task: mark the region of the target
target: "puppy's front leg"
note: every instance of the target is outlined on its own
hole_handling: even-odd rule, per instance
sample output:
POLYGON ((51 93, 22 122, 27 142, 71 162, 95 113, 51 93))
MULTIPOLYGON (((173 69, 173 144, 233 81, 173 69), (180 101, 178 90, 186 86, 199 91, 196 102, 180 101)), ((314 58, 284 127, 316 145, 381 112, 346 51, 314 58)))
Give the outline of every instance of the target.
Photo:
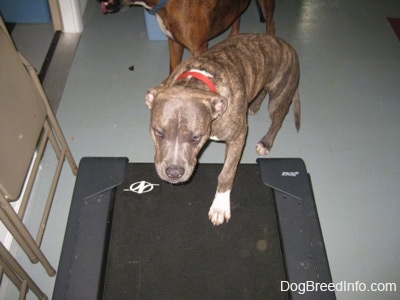
POLYGON ((240 136, 233 142, 226 142, 226 156, 223 168, 221 172, 218 177, 218 184, 216 194, 212 204, 209 211, 209 218, 214 225, 218 225, 222 224, 226 220, 227 223, 231 217, 230 200, 230 193, 232 189, 233 182, 235 177, 238 164, 243 150, 246 135, 245 133, 240 136))
POLYGON ((230 205, 230 194, 231 190, 228 190, 224 192, 219 192, 217 191, 214 199, 209 211, 209 218, 213 224, 214 225, 218 225, 222 224, 225 220, 228 222, 231 216, 230 205))

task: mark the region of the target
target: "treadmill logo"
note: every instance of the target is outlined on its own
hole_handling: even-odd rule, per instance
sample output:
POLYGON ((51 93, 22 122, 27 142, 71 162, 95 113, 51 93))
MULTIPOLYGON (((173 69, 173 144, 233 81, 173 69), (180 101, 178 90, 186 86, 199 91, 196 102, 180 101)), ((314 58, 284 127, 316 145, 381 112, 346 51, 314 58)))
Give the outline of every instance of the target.
POLYGON ((282 172, 281 176, 286 177, 295 177, 299 175, 299 172, 298 171, 292 172, 284 172, 286 171, 282 172))
POLYGON ((159 184, 154 184, 144 181, 139 181, 141 182, 136 182, 130 185, 129 189, 124 189, 124 191, 128 191, 133 192, 139 194, 141 194, 149 192, 153 190, 155 186, 159 186, 159 184))

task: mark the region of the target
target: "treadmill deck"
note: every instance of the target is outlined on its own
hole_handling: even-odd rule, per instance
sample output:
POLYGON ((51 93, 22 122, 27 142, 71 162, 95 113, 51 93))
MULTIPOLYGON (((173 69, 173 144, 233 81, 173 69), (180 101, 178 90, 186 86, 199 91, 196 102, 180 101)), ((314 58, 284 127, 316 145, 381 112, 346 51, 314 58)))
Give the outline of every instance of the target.
POLYGON ((208 219, 208 210, 215 192, 217 177, 222 164, 200 164, 190 182, 182 185, 173 185, 160 181, 152 164, 128 163, 127 158, 88 158, 81 159, 70 211, 54 292, 53 299, 195 299, 202 298, 221 299, 228 298, 253 299, 261 297, 275 299, 335 299, 334 292, 315 291, 303 294, 293 291, 281 291, 281 282, 302 283, 310 281, 328 284, 332 281, 312 191, 311 181, 302 159, 258 159, 256 164, 240 164, 231 195, 231 219, 229 223, 214 227, 208 219))

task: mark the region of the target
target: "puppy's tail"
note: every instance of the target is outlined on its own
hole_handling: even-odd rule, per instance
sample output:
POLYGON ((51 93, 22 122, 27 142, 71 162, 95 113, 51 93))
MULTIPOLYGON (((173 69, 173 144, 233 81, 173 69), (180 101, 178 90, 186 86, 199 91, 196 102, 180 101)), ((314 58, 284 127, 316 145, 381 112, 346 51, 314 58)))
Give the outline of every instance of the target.
POLYGON ((300 104, 300 99, 298 91, 298 89, 297 89, 294 96, 292 101, 294 110, 295 128, 296 126, 297 131, 299 131, 300 127, 300 111, 301 113, 300 104))

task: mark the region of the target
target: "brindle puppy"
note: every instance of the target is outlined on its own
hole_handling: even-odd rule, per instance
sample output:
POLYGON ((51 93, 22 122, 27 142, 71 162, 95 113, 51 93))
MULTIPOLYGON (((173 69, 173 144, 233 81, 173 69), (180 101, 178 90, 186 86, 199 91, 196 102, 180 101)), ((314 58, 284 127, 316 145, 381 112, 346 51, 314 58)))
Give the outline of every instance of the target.
POLYGON ((146 96, 146 103, 151 110, 150 130, 155 146, 155 164, 157 172, 162 179, 174 183, 184 182, 190 178, 197 161, 196 157, 208 139, 226 142, 226 156, 223 168, 218 177, 217 192, 209 212, 209 217, 213 224, 218 225, 230 219, 230 193, 247 134, 247 112, 254 113, 258 111, 263 100, 269 94, 269 112, 272 122, 267 133, 257 144, 256 151, 261 155, 268 154, 291 104, 294 104, 295 127, 299 130, 300 124, 300 106, 298 88, 300 72, 297 54, 291 46, 281 39, 261 34, 243 34, 232 37, 213 47, 200 56, 191 58, 181 63, 162 85, 149 90, 146 96))

